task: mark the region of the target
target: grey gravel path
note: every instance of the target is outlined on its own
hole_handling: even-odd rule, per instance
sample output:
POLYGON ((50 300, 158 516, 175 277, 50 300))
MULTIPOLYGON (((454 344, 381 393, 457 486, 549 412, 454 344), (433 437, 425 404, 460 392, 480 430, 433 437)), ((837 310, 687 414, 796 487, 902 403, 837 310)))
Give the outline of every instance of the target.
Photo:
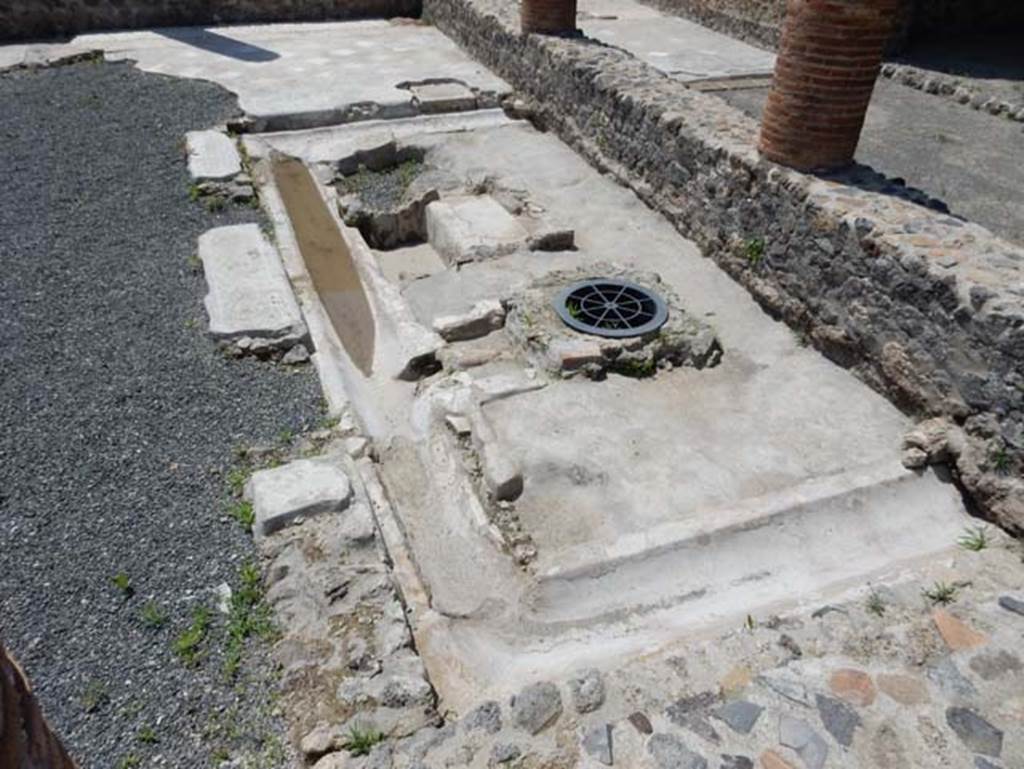
POLYGON ((191 670, 169 649, 198 604, 213 604, 212 589, 222 582, 236 583, 239 565, 255 551, 247 534, 224 514, 225 477, 238 444, 269 443, 283 431, 298 431, 318 420, 320 396, 312 371, 292 372, 259 362, 226 360, 201 333, 203 280, 190 264, 198 233, 214 225, 255 219, 256 211, 235 208, 214 214, 190 200, 181 140, 186 130, 215 125, 237 110, 233 96, 211 84, 143 74, 124 64, 85 64, 0 76, 0 632, 18 657, 38 690, 45 711, 83 767, 207 766, 214 750, 234 751, 243 743, 265 754, 265 765, 277 764, 270 673, 264 657, 250 657, 239 684, 225 681, 213 634, 206 660, 191 670), (140 613, 149 600, 169 615, 165 627, 147 628, 140 613), (134 593, 126 598, 111 580, 119 571, 129 576, 134 593))

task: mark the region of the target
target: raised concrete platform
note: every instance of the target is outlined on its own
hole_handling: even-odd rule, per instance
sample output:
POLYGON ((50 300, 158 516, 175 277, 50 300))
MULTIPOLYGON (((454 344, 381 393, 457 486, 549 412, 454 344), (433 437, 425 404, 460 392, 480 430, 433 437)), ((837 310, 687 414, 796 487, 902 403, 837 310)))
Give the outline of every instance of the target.
MULTIPOLYGON (((82 35, 72 40, 75 47, 103 49, 108 59, 131 59, 144 71, 213 81, 235 93, 254 130, 283 130, 382 117, 397 117, 445 107, 422 94, 417 95, 411 88, 422 82, 447 82, 462 86, 474 96, 477 106, 494 106, 499 96, 510 91, 508 85, 466 55, 436 29, 413 22, 357 21, 220 27, 214 32, 199 28, 173 28, 148 31, 82 35)), ((448 106, 466 107, 464 102, 448 106)))
MULTIPOLYGON (((446 269, 422 268, 424 246, 381 254, 411 314, 426 329, 499 301, 545 274, 603 263, 657 272, 690 312, 713 326, 725 352, 713 368, 666 370, 645 381, 612 375, 602 382, 550 377, 529 367, 521 349, 500 329, 475 342, 452 341, 438 358, 454 361, 463 345, 480 358, 463 372, 440 372, 417 384, 351 379, 352 405, 375 437, 387 496, 376 507, 396 562, 410 565, 398 575, 413 601, 412 617, 419 646, 445 703, 457 708, 486 694, 505 694, 529 680, 586 663, 605 665, 741 621, 748 614, 833 596, 946 553, 967 520, 955 488, 931 473, 916 475, 900 466, 900 440, 909 422, 882 397, 807 347, 631 193, 603 177, 553 137, 514 121, 457 132, 431 130, 424 121, 420 133, 404 131, 399 144, 420 148, 425 168, 460 180, 487 178, 493 204, 537 211, 576 230, 576 251, 530 252, 525 244, 510 254, 446 269), (515 494, 495 493, 496 465, 520 474, 515 494), (413 273, 402 273, 403 251, 413 273)), ((314 143, 291 134, 251 139, 267 148, 284 139, 330 170, 346 155, 325 156, 325 147, 364 152, 365 125, 320 130, 314 143)), ((463 199, 471 190, 446 190, 441 201, 463 199)), ((355 230, 343 230, 357 251, 366 248, 355 230)), ((486 229, 487 217, 467 217, 464 225, 486 229)))
POLYGON ((204 302, 209 318, 209 334, 216 339, 236 342, 245 337, 285 343, 297 341, 306 335, 306 328, 277 252, 255 223, 214 228, 199 237, 198 253, 209 290, 204 302))

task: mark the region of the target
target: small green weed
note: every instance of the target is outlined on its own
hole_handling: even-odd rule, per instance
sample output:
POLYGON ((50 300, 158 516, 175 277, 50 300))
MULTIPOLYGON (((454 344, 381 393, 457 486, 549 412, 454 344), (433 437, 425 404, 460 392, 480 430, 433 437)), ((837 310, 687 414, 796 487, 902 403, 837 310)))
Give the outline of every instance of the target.
POLYGON ((951 603, 956 599, 959 589, 958 585, 936 581, 931 588, 921 590, 923 596, 933 604, 938 605, 947 605, 951 603))
POLYGON ((759 238, 747 239, 745 246, 745 251, 748 262, 751 267, 755 267, 759 265, 763 258, 765 250, 765 243, 763 239, 759 238))
POLYGON ((172 645, 172 651, 189 667, 195 666, 199 661, 203 652, 202 647, 210 628, 210 612, 206 607, 200 606, 194 610, 191 624, 182 634, 175 639, 172 645))
POLYGON ((278 434, 278 441, 282 444, 290 444, 295 436, 294 431, 289 428, 283 428, 278 434))
POLYGON ((114 585, 122 594, 126 598, 131 596, 134 592, 130 576, 126 573, 122 571, 114 575, 111 580, 114 585))
POLYGON ((225 675, 229 678, 233 678, 240 668, 246 640, 252 636, 266 638, 272 635, 275 630, 270 614, 270 608, 264 603, 262 577, 258 567, 251 562, 245 562, 239 570, 239 584, 232 593, 228 614, 224 669, 225 675))
POLYGON ((996 472, 1000 474, 1008 474, 1010 467, 1010 457, 1005 448, 1000 448, 992 453, 990 458, 993 467, 996 472))
POLYGON ((205 206, 209 212, 214 213, 224 210, 226 206, 226 201, 221 195, 210 195, 204 198, 204 202, 205 206))
POLYGON ((886 612, 887 608, 881 595, 877 591, 872 590, 867 599, 866 604, 866 608, 868 612, 878 617, 882 617, 886 612))
POLYGON ((147 725, 143 725, 139 730, 137 734, 137 738, 140 743, 147 744, 155 744, 159 742, 159 738, 153 728, 147 725))
POLYGON ((227 484, 232 495, 236 497, 241 497, 251 472, 249 467, 233 467, 228 473, 226 477, 227 484))
POLYGON ((619 361, 614 369, 625 376, 635 378, 644 378, 652 376, 656 370, 656 365, 653 358, 647 358, 642 360, 628 359, 619 361))
POLYGON ((126 754, 116 763, 116 769, 132 769, 141 766, 141 761, 138 756, 131 754, 126 754))
POLYGON ((164 626, 168 620, 168 616, 155 601, 151 600, 146 602, 142 608, 140 614, 143 624, 147 627, 153 629, 158 629, 164 626))
POLYGON ((188 190, 188 197, 191 202, 199 200, 202 195, 202 191, 198 185, 192 183, 188 190))
POLYGON ((988 530, 985 526, 979 526, 975 527, 967 527, 963 535, 958 538, 957 542, 959 546, 967 550, 977 552, 984 550, 989 545, 988 530))
POLYGON ((352 726, 345 740, 341 747, 346 750, 353 756, 364 756, 369 754, 374 746, 385 739, 385 735, 380 731, 372 727, 362 728, 358 726, 352 726))
POLYGON ((97 680, 91 680, 86 685, 80 697, 80 702, 84 711, 88 714, 94 713, 110 701, 110 698, 105 685, 101 682, 97 680))
POLYGON ((241 525, 247 532, 251 532, 255 519, 255 515, 252 503, 247 500, 238 500, 230 505, 228 509, 228 514, 241 525))
POLYGON ((580 317, 581 311, 580 304, 573 300, 569 300, 571 301, 566 302, 566 309, 569 313, 571 317, 576 318, 580 317))

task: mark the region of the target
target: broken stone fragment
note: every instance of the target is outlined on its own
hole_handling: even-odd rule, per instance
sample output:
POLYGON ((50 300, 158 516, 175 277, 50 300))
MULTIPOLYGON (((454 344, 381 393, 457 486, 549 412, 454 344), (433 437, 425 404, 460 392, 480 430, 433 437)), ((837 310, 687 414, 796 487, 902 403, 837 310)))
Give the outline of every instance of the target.
POLYGON ((610 724, 602 724, 585 732, 582 737, 581 744, 585 751, 597 761, 607 766, 613 766, 612 737, 612 728, 610 724))
POLYGON ((227 135, 215 130, 190 131, 186 135, 189 174, 196 181, 215 180, 225 180, 233 177, 241 172, 241 161, 235 144, 227 135))
POLYGON ((485 336, 503 326, 505 317, 505 309, 498 300, 483 300, 476 303, 465 314, 437 317, 433 323, 433 328, 442 338, 449 342, 470 340, 485 336))
POLYGON ((330 512, 339 512, 348 507, 352 493, 351 485, 345 473, 334 461, 318 459, 300 459, 278 467, 255 472, 246 485, 245 496, 252 501, 255 519, 253 529, 255 536, 266 536, 294 522, 297 518, 330 512))
POLYGON ((283 355, 281 362, 285 365, 300 365, 310 361, 310 355, 304 344, 296 344, 283 355))
POLYGON ((604 702, 605 696, 604 680, 599 670, 591 668, 580 672, 571 678, 568 683, 576 711, 581 714, 589 713, 599 709, 604 702))
POLYGON ((512 253, 526 243, 529 235, 520 223, 502 206, 489 195, 478 195, 446 198, 429 204, 426 208, 427 239, 442 258, 450 265, 493 258, 512 253))
POLYGON ((647 749, 658 769, 707 769, 707 761, 704 757, 688 748, 684 742, 673 735, 662 733, 658 733, 651 736, 647 744, 647 749))

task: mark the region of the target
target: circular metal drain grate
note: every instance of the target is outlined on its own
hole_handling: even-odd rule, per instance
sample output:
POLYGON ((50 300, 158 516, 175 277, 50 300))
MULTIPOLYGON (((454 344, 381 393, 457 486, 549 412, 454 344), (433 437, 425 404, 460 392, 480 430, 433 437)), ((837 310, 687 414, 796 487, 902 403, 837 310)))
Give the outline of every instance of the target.
POLYGON ((554 300, 554 308, 563 321, 572 328, 581 332, 606 337, 618 338, 642 335, 656 330, 664 324, 668 315, 667 307, 663 299, 655 293, 634 283, 614 278, 595 278, 574 283, 562 290, 554 300))

